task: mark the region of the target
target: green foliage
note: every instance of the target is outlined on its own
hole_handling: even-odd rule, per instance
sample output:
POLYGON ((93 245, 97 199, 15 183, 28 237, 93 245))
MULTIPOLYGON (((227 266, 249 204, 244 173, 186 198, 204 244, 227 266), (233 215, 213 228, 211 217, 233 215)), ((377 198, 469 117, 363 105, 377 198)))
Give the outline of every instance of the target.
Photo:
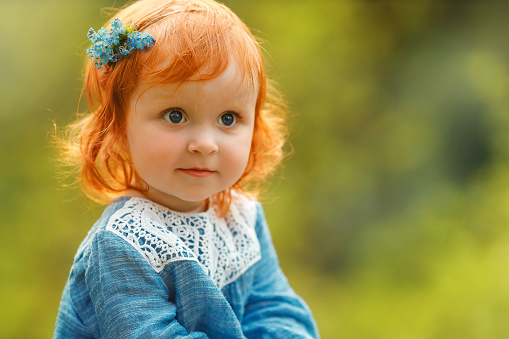
MULTIPOLYGON (((263 39, 271 77, 278 81, 292 109, 291 141, 294 151, 275 181, 264 203, 282 265, 296 291, 310 304, 323 338, 501 338, 509 332, 509 274, 505 264, 509 257, 509 113, 509 46, 506 42, 508 4, 500 1, 469 2, 365 0, 271 1, 242 2, 225 1, 263 39)), ((0 203, 3 220, 0 230, 1 337, 39 338, 51 336, 62 290, 76 249, 102 209, 82 199, 78 191, 61 189, 51 140, 54 120, 61 127, 74 118, 80 93, 80 69, 87 44, 86 33, 90 27, 100 27, 107 18, 100 15, 100 8, 124 2, 43 0, 0 3, 0 16, 4 27, 0 92, 0 159, 0 203), (46 29, 28 42, 23 38, 41 30, 46 29)))

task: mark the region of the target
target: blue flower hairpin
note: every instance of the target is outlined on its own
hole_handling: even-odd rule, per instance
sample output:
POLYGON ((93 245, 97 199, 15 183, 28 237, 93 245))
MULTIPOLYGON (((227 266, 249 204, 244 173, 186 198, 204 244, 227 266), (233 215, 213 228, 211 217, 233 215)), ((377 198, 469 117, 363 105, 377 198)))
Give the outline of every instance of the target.
POLYGON ((155 43, 155 39, 148 34, 137 31, 135 25, 124 26, 120 20, 117 18, 112 21, 110 32, 103 27, 96 33, 92 27, 88 32, 87 37, 92 43, 86 52, 93 63, 98 69, 103 69, 105 65, 111 66, 125 56, 130 54, 136 49, 141 50, 151 48, 155 43))

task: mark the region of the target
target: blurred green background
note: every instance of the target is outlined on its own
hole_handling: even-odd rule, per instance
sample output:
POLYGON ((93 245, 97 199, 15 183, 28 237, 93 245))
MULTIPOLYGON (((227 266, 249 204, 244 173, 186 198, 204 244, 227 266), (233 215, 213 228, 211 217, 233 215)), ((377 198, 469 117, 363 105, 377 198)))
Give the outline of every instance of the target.
MULTIPOLYGON (((509 338, 509 111, 508 1, 379 0, 251 1, 230 0, 225 2, 266 42, 270 75, 276 80, 291 105, 291 141, 295 153, 287 160, 264 201, 269 221, 282 266, 296 291, 306 299, 313 311, 323 338, 509 338)), ((75 117, 81 84, 81 67, 87 46, 86 33, 90 27, 99 28, 106 19, 100 8, 123 5, 124 1, 2 0, 0 4, 2 35, 0 51, 0 209, 2 218, 0 232, 0 338, 46 338, 51 336, 61 294, 77 247, 103 208, 86 201, 77 190, 61 189, 51 139, 54 121, 61 127, 75 117)))

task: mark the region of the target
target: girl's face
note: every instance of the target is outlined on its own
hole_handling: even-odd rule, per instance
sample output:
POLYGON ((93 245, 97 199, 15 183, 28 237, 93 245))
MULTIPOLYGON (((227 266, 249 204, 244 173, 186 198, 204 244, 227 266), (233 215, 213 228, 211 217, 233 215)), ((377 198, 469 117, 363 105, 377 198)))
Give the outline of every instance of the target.
POLYGON ((252 142, 257 94, 257 85, 251 87, 242 81, 242 76, 235 64, 230 64, 223 74, 213 79, 205 81, 189 81, 180 86, 174 83, 157 85, 152 87, 148 84, 141 83, 130 99, 128 116, 127 135, 128 145, 134 167, 139 175, 148 185, 148 191, 141 193, 147 198, 174 210, 183 212, 200 211, 204 209, 204 200, 236 183, 246 168, 252 142))

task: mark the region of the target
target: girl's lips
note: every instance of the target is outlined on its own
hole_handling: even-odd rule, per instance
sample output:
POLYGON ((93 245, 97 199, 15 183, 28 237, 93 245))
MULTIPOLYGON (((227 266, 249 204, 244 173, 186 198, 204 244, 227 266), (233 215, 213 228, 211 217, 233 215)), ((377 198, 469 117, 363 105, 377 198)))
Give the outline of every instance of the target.
POLYGON ((207 177, 215 173, 215 171, 212 171, 208 169, 193 168, 187 169, 181 168, 180 171, 186 174, 194 177, 203 178, 207 177))

